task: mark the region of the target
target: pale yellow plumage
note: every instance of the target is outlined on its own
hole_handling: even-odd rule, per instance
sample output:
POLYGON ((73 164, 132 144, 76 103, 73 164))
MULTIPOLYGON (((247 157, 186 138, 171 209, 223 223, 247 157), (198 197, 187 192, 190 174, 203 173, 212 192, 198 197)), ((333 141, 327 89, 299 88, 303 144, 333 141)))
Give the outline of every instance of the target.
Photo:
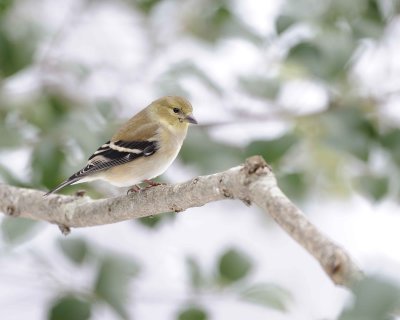
POLYGON ((197 123, 192 114, 192 105, 185 99, 178 96, 166 96, 154 101, 148 106, 130 119, 112 136, 111 140, 100 147, 89 159, 87 166, 72 176, 46 195, 54 192, 68 185, 100 179, 120 187, 133 186, 145 180, 149 180, 163 173, 171 164, 176 157, 186 136, 189 123, 197 123))

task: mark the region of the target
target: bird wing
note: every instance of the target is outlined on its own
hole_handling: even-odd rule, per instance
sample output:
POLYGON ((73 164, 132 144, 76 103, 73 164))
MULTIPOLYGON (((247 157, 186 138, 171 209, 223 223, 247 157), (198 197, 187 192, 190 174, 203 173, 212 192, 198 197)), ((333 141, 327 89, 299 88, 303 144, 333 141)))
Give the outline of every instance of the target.
POLYGON ((83 178, 94 174, 135 160, 142 157, 147 157, 153 155, 160 148, 157 139, 157 131, 154 126, 154 131, 147 127, 143 129, 147 131, 138 136, 142 138, 147 136, 146 140, 128 141, 120 140, 107 142, 98 148, 88 159, 87 165, 79 171, 74 174, 54 189, 48 192, 45 196, 55 192, 68 185, 75 183, 83 178))
POLYGON ((147 157, 155 153, 158 149, 158 142, 154 140, 150 141, 124 141, 120 140, 113 142, 108 142, 103 145, 89 158, 86 166, 71 177, 73 179, 77 177, 83 178, 85 176, 109 169, 110 168, 130 162, 141 157, 147 157))

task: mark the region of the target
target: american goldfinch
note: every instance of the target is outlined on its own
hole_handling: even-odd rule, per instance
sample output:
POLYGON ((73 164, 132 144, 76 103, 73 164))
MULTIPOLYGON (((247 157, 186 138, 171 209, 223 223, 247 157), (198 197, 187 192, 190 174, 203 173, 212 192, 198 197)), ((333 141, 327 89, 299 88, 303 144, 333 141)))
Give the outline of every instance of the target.
POLYGON ((119 187, 126 187, 131 186, 133 191, 140 190, 136 185, 144 181, 151 186, 158 184, 150 180, 166 171, 178 154, 186 136, 189 124, 198 124, 192 114, 193 109, 189 101, 179 96, 165 96, 153 102, 126 122, 112 137, 109 141, 99 147, 89 158, 86 166, 74 174, 54 189, 48 192, 46 196, 72 184, 86 182, 100 179, 119 187))

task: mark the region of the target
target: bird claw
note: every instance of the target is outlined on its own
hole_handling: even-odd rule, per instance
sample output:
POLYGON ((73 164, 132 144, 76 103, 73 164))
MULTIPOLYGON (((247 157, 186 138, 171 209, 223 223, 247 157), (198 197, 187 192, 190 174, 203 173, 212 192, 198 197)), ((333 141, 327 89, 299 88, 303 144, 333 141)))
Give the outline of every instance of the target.
POLYGON ((83 197, 85 195, 86 191, 84 190, 79 190, 75 192, 75 196, 79 197, 83 197))
POLYGON ((131 193, 135 193, 140 191, 141 189, 138 185, 134 185, 127 190, 127 195, 129 195, 131 193))
POLYGON ((144 188, 147 189, 148 189, 153 187, 162 185, 166 185, 165 183, 161 183, 150 180, 145 180, 143 181, 149 185, 144 188))
POLYGON ((161 183, 150 180, 144 180, 142 181, 148 184, 146 187, 142 188, 141 188, 137 185, 135 185, 131 187, 127 190, 127 195, 131 194, 129 193, 134 193, 138 192, 142 190, 146 190, 156 186, 165 185, 166 185, 165 183, 161 183))

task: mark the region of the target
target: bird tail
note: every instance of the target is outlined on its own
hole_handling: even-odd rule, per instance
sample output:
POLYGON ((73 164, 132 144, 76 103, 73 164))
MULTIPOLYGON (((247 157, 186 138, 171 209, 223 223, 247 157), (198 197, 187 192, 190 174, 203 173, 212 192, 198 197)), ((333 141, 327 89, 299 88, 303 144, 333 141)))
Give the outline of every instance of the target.
POLYGON ((49 195, 54 193, 65 187, 74 183, 80 180, 83 177, 77 177, 74 175, 68 179, 63 182, 55 188, 51 190, 42 196, 45 197, 49 196, 49 195))

